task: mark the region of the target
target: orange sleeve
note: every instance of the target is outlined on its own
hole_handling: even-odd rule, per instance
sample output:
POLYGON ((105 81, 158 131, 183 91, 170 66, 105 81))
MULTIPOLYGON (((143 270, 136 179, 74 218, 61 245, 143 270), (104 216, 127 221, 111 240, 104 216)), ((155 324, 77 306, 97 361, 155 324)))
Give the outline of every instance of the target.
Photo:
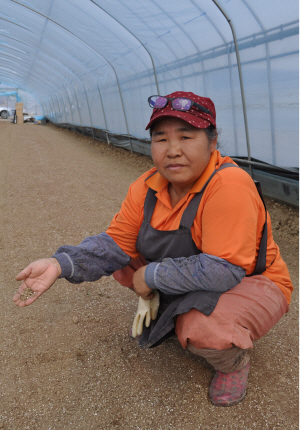
POLYGON ((138 258, 139 254, 136 248, 136 242, 140 227, 143 220, 143 212, 145 196, 148 189, 147 185, 145 183, 145 179, 151 174, 151 170, 144 174, 130 186, 128 192, 119 212, 114 217, 111 222, 111 223, 106 232, 120 246, 123 251, 134 259, 138 258))
POLYGON ((207 191, 203 197, 204 201, 204 207, 202 215, 202 250, 204 253, 211 254, 226 260, 231 263, 244 268, 248 275, 254 269, 256 253, 258 247, 265 218, 265 214, 264 207, 256 190, 255 185, 250 177, 239 169, 226 169, 217 178, 212 180, 207 191))

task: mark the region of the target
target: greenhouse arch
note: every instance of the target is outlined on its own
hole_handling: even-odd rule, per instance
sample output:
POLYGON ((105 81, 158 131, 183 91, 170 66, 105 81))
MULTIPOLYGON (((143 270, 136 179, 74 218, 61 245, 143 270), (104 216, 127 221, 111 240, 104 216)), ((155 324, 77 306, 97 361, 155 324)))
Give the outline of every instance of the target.
POLYGON ((268 195, 298 206, 298 174, 299 160, 298 101, 299 13, 297 0, 168 0, 53 0, 2 0, 0 10, 0 97, 12 100, 14 91, 22 99, 27 92, 40 107, 40 114, 58 126, 76 130, 132 151, 150 155, 149 134, 145 130, 151 111, 147 103, 149 95, 170 93, 177 90, 190 91, 210 98, 215 102, 222 151, 230 156, 262 183, 268 195))

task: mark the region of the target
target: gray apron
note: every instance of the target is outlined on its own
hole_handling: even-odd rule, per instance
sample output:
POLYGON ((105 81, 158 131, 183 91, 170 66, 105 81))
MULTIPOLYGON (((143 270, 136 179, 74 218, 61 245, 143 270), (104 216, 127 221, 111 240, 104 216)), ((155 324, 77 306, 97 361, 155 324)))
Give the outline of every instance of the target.
MULTIPOLYGON (((228 167, 239 167, 231 163, 224 163, 219 169, 214 171, 199 193, 197 193, 186 208, 181 219, 179 229, 168 231, 155 230, 150 224, 156 203, 156 191, 149 188, 145 199, 144 208, 144 219, 137 238, 136 246, 141 255, 143 255, 147 263, 154 262, 160 262, 165 258, 171 258, 188 257, 199 254, 201 251, 197 247, 192 238, 191 230, 201 199, 208 184, 214 175, 221 170, 228 167)), ((156 320, 152 321, 147 329, 144 324, 143 332, 139 341, 140 346, 154 347, 160 344, 167 338, 175 333, 175 325, 177 315, 185 313, 194 308, 208 316, 215 308, 222 293, 218 292, 206 291, 199 290, 179 295, 166 295, 160 291, 160 304, 156 320)), ((267 234, 265 221, 263 237, 261 243, 262 244, 264 237, 265 247, 264 252, 259 252, 262 256, 262 262, 259 256, 254 275, 259 263, 265 271, 265 266, 266 248, 266 242, 267 234)))

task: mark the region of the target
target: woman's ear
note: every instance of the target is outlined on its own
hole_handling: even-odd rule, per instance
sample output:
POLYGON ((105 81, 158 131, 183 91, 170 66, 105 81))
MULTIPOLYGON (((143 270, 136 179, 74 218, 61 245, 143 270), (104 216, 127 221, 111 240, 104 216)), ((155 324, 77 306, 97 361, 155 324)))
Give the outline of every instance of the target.
POLYGON ((216 149, 217 145, 217 140, 218 138, 217 137, 211 142, 210 147, 211 152, 212 154, 215 149, 216 149))

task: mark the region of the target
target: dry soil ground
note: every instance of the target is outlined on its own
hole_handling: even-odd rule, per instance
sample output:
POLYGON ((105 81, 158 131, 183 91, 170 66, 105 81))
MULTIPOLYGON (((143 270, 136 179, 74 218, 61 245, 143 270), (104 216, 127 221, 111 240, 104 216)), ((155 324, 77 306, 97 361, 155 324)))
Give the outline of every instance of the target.
POLYGON ((267 199, 267 204, 274 223, 274 235, 288 264, 295 288, 290 312, 253 348, 248 393, 243 402, 231 408, 219 408, 212 405, 208 398, 208 389, 212 375, 212 368, 202 359, 184 351, 176 341, 168 341, 155 349, 143 350, 126 335, 136 310, 137 300, 133 292, 120 286, 110 277, 94 283, 73 285, 61 279, 32 306, 20 309, 13 304, 12 297, 19 284, 13 279, 19 271, 33 260, 50 255, 62 244, 78 244, 85 236, 97 234, 106 229, 112 217, 118 210, 129 184, 152 164, 149 158, 91 141, 88 137, 52 127, 31 124, 17 125, 2 121, 0 125, 1 154, 0 177, 0 210, 2 215, 0 329, 1 349, 1 387, 0 428, 8 430, 51 430, 138 429, 142 430, 275 429, 298 430, 298 210, 267 199))

